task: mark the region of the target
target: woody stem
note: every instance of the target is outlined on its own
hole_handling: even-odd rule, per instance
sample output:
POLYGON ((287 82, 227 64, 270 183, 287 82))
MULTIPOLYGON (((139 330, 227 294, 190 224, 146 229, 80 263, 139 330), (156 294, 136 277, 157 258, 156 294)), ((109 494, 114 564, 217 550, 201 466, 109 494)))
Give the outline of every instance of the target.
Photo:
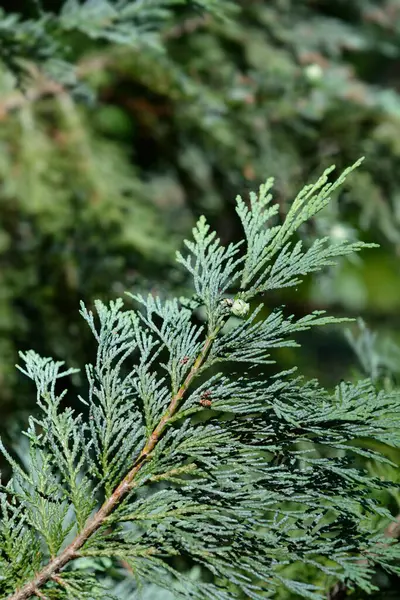
POLYGON ((177 392, 172 398, 167 410, 161 418, 157 426, 149 437, 133 466, 114 491, 105 501, 98 511, 90 518, 83 529, 65 549, 57 556, 50 560, 46 566, 30 581, 8 598, 8 600, 26 600, 34 595, 38 595, 40 588, 51 579, 55 580, 55 575, 72 560, 79 556, 79 551, 88 539, 92 535, 99 529, 106 519, 119 504, 131 488, 133 481, 159 440, 170 420, 176 411, 185 393, 203 364, 219 329, 207 336, 203 347, 192 366, 188 374, 177 392))

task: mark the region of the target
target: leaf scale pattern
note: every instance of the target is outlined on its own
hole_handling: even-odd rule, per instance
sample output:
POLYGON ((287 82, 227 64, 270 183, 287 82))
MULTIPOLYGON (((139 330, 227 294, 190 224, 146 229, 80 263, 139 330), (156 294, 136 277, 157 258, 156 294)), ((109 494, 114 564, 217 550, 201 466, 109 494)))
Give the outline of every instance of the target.
POLYGON ((94 312, 82 305, 81 312, 99 347, 93 363, 86 366, 88 393, 82 400, 82 416, 65 407, 63 382, 71 373, 64 365, 30 351, 21 355, 23 373, 35 383, 40 416, 31 419, 26 434, 30 451, 24 464, 2 445, 2 451, 14 470, 12 479, 1 487, 0 562, 1 597, 10 599, 189 598, 199 600, 214 600, 274 598, 282 587, 300 597, 316 600, 324 598, 325 588, 289 575, 292 564, 322 572, 326 586, 337 580, 369 592, 374 589, 372 578, 375 565, 398 574, 399 549, 375 524, 393 518, 379 501, 379 491, 394 485, 367 472, 366 461, 393 466, 384 449, 400 445, 400 397, 395 391, 379 391, 372 379, 353 384, 342 382, 333 393, 289 370, 266 378, 262 367, 273 360, 274 349, 296 344, 295 333, 338 321, 318 311, 297 320, 279 308, 265 317, 261 295, 275 287, 296 286, 306 274, 326 267, 336 257, 364 248, 361 242, 329 245, 325 239, 304 250, 294 239, 297 228, 326 205, 333 190, 344 181, 351 169, 329 184, 330 170, 315 185, 306 187, 294 201, 285 222, 277 225, 270 180, 247 202, 238 197, 237 210, 245 235, 241 244, 224 246, 202 217, 177 259, 193 280, 194 298, 170 299, 131 294, 127 302, 96 303, 94 312))

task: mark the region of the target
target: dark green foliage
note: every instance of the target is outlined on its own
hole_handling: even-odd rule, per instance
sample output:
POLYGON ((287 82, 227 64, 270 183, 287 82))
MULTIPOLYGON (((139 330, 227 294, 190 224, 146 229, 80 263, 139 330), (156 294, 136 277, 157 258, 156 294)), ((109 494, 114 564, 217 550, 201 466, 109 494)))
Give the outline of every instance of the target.
POLYGON ((71 37, 77 44, 77 49, 82 44, 81 37, 93 45, 98 41, 121 44, 137 50, 149 47, 162 51, 160 44, 160 28, 173 21, 174 9, 187 5, 195 9, 205 9, 220 16, 228 6, 228 0, 130 0, 69 0, 49 3, 38 0, 33 0, 28 6, 21 5, 22 15, 14 10, 8 15, 2 8, 0 14, 0 32, 2 43, 0 47, 0 58, 15 73, 21 75, 23 71, 21 64, 28 59, 36 62, 48 74, 55 76, 57 80, 71 83, 71 77, 76 77, 75 70, 76 50, 70 43, 71 37))
MULTIPOLYGON (((30 348, 32 339, 41 339, 41 352, 78 363, 85 360, 88 344, 77 334, 76 307, 81 297, 90 305, 95 297, 109 298, 145 279, 175 282, 170 266, 178 233, 187 233, 194 217, 204 212, 227 242, 239 236, 234 214, 233 195, 263 181, 267 172, 275 177, 282 218, 300 184, 333 159, 340 168, 365 153, 368 168, 355 174, 336 204, 301 230, 301 236, 356 237, 359 225, 390 249, 398 243, 397 92, 384 86, 395 83, 394 62, 397 55, 397 2, 352 3, 351 9, 343 2, 244 1, 232 3, 210 2, 102 2, 48 2, 3 2, 0 48, 6 62, 1 73, 0 205, 2 218, 0 228, 1 283, 0 308, 0 398, 4 411, 25 403, 26 390, 17 385, 14 374, 17 350, 30 348), (16 90, 15 74, 19 77, 25 96, 16 90), (95 10, 97 19, 81 15, 95 10), (68 338, 60 339, 60 331, 70 331, 68 338)), ((317 278, 298 304, 344 306, 355 313, 367 309, 366 317, 381 319, 381 311, 398 312, 398 295, 387 280, 398 273, 397 263, 381 254, 379 266, 374 261, 363 273, 348 269, 317 278)), ((305 312, 297 304, 292 310, 305 312)))
POLYGON ((397 391, 378 391, 370 380, 340 384, 333 394, 289 371, 281 371, 267 381, 258 368, 271 359, 271 349, 293 345, 292 333, 338 321, 319 312, 297 320, 277 309, 269 318, 260 318, 260 294, 270 287, 296 286, 306 274, 326 267, 326 260, 362 249, 363 243, 314 244, 307 251, 292 242, 294 231, 328 204, 329 194, 344 181, 346 173, 333 183, 327 183, 328 171, 313 185, 308 186, 298 195, 282 225, 270 221, 278 210, 271 205, 270 182, 252 195, 249 207, 238 197, 236 208, 246 235, 243 242, 223 246, 202 216, 185 251, 176 256, 192 276, 195 293, 192 299, 164 300, 154 295, 131 297, 139 309, 125 308, 121 299, 107 305, 97 300, 95 314, 83 305, 81 311, 98 345, 96 361, 86 367, 89 391, 82 400, 90 412, 87 425, 74 410, 61 408, 66 391, 58 391, 58 380, 71 374, 62 364, 31 351, 22 354, 24 373, 36 383, 39 416, 31 419, 27 433, 30 449, 22 467, 2 446, 3 453, 13 468, 13 476, 2 492, 0 578, 3 594, 13 600, 32 598, 109 598, 108 578, 101 576, 104 558, 121 579, 121 561, 127 571, 124 578, 133 591, 150 582, 171 591, 174 597, 212 599, 277 597, 282 589, 307 599, 321 600, 329 583, 339 580, 368 593, 376 588, 371 580, 375 566, 398 575, 399 546, 383 535, 381 520, 390 524, 391 516, 376 494, 395 485, 368 472, 365 460, 393 467, 385 449, 400 445, 400 399, 397 391), (201 578, 193 579, 175 567, 178 559, 189 560, 200 568, 201 578), (301 570, 289 572, 300 565, 323 574, 322 584, 306 582, 301 570), (204 326, 195 318, 199 309, 205 309, 204 326), (236 362, 245 362, 246 372, 236 374, 236 362))
MULTIPOLYGON (((3 0, 0 15, 0 169, 0 408, 5 436, 10 435, 17 407, 33 409, 31 389, 14 372, 18 349, 30 349, 77 367, 90 360, 96 345, 76 316, 80 298, 93 311, 95 297, 107 302, 127 289, 174 290, 184 293, 184 279, 170 261, 182 233, 187 233, 196 216, 204 212, 225 243, 242 239, 232 199, 265 179, 266 174, 275 176, 278 222, 282 224, 300 184, 334 161, 342 168, 365 153, 367 167, 356 171, 326 209, 301 226, 298 235, 304 246, 282 256, 284 269, 266 275, 262 308, 257 315, 251 303, 252 343, 244 347, 245 330, 226 332, 227 353, 223 347, 213 370, 229 368, 227 354, 257 362, 264 359, 264 377, 294 364, 332 383, 347 375, 352 356, 331 328, 306 332, 297 338, 308 342, 295 354, 284 336, 308 326, 309 312, 329 306, 335 314, 363 313, 366 320, 395 333, 400 305, 398 292, 399 192, 398 171, 399 107, 397 64, 399 53, 399 1, 249 0, 234 2, 133 1, 69 2, 3 0), (297 278, 305 248, 318 259, 322 247, 330 263, 330 246, 315 240, 325 236, 339 243, 360 237, 380 241, 384 249, 365 254, 366 268, 355 267, 350 255, 332 267, 310 276, 297 294, 275 286, 297 278), (271 344, 285 346, 275 351, 278 365, 270 367, 263 351, 271 344), (274 308, 284 301, 292 321, 274 308)), ((397 354, 391 347, 380 354, 361 338, 357 344, 364 374, 389 393, 395 387, 397 354)), ((95 577, 122 599, 129 596, 130 582, 107 561, 76 562, 76 569, 90 567, 95 577)), ((288 578, 325 586, 326 581, 312 565, 294 563, 284 571, 288 578)), ((86 397, 82 373, 69 376, 70 393, 61 404, 77 407, 77 391, 86 397)), ((365 456, 368 471, 378 478, 398 479, 395 466, 377 464, 365 456)), ((399 511, 400 498, 388 490, 379 496, 393 514, 399 511)), ((389 598, 388 576, 379 572, 378 584, 389 598)), ((244 296, 234 310, 240 316, 247 316, 247 300, 244 296)), ((196 324, 205 320, 204 306, 196 311, 196 324)), ((399 453, 380 447, 397 464, 399 453)), ((279 589, 284 600, 298 594, 279 589)), ((173 565, 186 571, 187 559, 173 565)), ((244 361, 237 365, 238 375, 243 375, 244 361)), ((209 308, 216 297, 206 298, 209 308)), ((19 443, 22 458, 27 449, 19 443)), ((144 593, 156 598, 152 588, 144 593)), ((155 417, 148 408, 149 423, 155 417)), ((365 598, 359 589, 355 598, 365 598)), ((94 586, 86 579, 87 590, 94 586)))

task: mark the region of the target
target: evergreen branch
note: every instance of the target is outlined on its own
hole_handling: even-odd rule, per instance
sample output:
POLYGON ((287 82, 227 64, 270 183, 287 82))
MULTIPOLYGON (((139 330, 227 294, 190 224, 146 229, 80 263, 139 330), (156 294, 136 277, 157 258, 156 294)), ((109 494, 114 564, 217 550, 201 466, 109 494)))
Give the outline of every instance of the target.
POLYGON ((190 34, 210 24, 211 20, 210 15, 204 15, 197 17, 189 18, 169 29, 163 34, 163 38, 166 40, 179 38, 184 35, 190 34))
MULTIPOLYGON (((348 596, 351 591, 351 589, 348 584, 344 581, 339 581, 332 586, 328 592, 327 596, 327 600, 345 600, 348 596)), ((396 539, 400 538, 400 513, 388 526, 385 531, 385 537, 396 539)), ((360 561, 361 564, 366 561, 360 561)))
POLYGON ((34 592, 35 595, 42 600, 48 600, 48 599, 43 593, 38 590, 40 589, 35 589, 34 592))
POLYGON ((98 319, 82 305, 81 312, 98 344, 95 363, 87 365, 89 419, 87 425, 69 408, 59 409, 66 392, 56 393, 58 379, 70 373, 62 364, 30 352, 21 355, 26 365, 22 371, 35 382, 42 416, 32 419, 27 433, 31 447, 24 469, 3 449, 15 473, 0 496, 3 519, 0 523, 0 578, 10 600, 26 600, 37 591, 51 595, 61 569, 64 584, 54 592, 60 598, 104 599, 104 585, 91 570, 107 557, 112 565, 124 561, 132 566, 137 583, 150 580, 181 597, 196 600, 224 600, 242 595, 257 600, 282 586, 308 600, 322 600, 323 588, 288 577, 287 566, 301 564, 371 592, 374 564, 396 573, 399 549, 377 532, 372 519, 391 517, 375 495, 393 484, 363 469, 366 460, 392 468, 393 463, 379 447, 400 446, 400 398, 394 391, 377 391, 370 379, 353 384, 342 382, 333 394, 286 371, 267 379, 256 374, 268 358, 269 349, 293 346, 293 333, 335 321, 318 312, 296 320, 277 309, 264 318, 261 304, 251 306, 247 299, 256 298, 260 276, 264 287, 293 285, 293 278, 326 267, 328 258, 362 248, 347 243, 333 249, 317 246, 312 252, 288 251, 286 234, 317 210, 327 191, 317 200, 309 186, 310 198, 301 194, 301 213, 280 229, 267 229, 269 196, 252 197, 251 212, 239 201, 239 211, 247 237, 247 254, 243 257, 242 244, 224 246, 202 217, 176 260, 192 275, 195 293, 191 300, 134 295, 139 310, 122 310, 123 300, 95 303, 98 319), (167 558, 187 556, 214 576, 213 582, 191 582, 172 568, 167 558), (216 363, 246 363, 245 371, 204 372, 216 363), (205 315, 207 335, 197 323, 197 310, 205 315), (257 258, 268 257, 262 273, 257 268, 257 258), (371 440, 378 445, 371 449, 359 440, 371 440), (83 568, 77 559, 90 562, 83 568))
MULTIPOLYGON (((83 59, 83 64, 73 65, 63 61, 64 73, 61 79, 59 65, 56 65, 55 76, 48 76, 55 68, 46 69, 48 62, 42 60, 44 55, 61 54, 63 46, 54 34, 47 34, 46 29, 49 23, 61 34, 75 29, 91 38, 102 38, 122 48, 129 48, 130 53, 135 49, 142 53, 147 47, 153 50, 159 46, 156 40, 166 42, 210 24, 212 16, 222 18, 236 8, 231 3, 209 0, 193 3, 205 13, 198 17, 191 17, 169 27, 160 28, 160 22, 169 23, 174 5, 181 2, 158 0, 159 7, 156 2, 123 3, 117 8, 106 0, 99 0, 98 6, 89 1, 82 4, 66 2, 60 16, 42 13, 38 23, 21 20, 19 15, 13 14, 8 16, 0 10, 0 25, 3 29, 5 59, 8 66, 18 74, 24 72, 38 80, 22 94, 14 93, 0 103, 0 119, 4 119, 11 112, 46 96, 56 96, 76 86, 79 81, 92 72, 92 69, 99 70, 116 61, 112 58, 104 56, 100 59, 83 59), (18 48, 18 35, 13 39, 15 28, 23 31, 32 29, 31 37, 34 49, 22 53, 24 64, 20 65, 15 57, 8 58, 7 43, 12 47, 14 42, 18 48), (43 49, 35 56, 38 50, 34 43, 35 35, 39 46, 45 40, 50 48, 43 49), (153 21, 158 35, 153 39, 152 27, 146 21, 153 21), (30 62, 32 54, 36 62, 30 62), (65 86, 63 79, 68 80, 65 86), (43 35, 42 41, 39 34, 43 35)), ((18 54, 14 48, 12 54, 18 54)), ((48 63, 52 66, 52 58, 48 63)))
POLYGON ((70 544, 63 550, 61 554, 51 559, 47 565, 28 583, 14 593, 8 600, 27 600, 33 595, 38 595, 38 590, 51 579, 56 580, 57 573, 71 561, 79 557, 79 550, 92 535, 101 527, 108 517, 134 486, 135 478, 144 464, 150 457, 166 427, 176 411, 186 391, 197 375, 206 358, 218 331, 216 330, 208 335, 202 349, 184 381, 178 391, 173 397, 167 410, 160 420, 157 426, 149 437, 147 442, 131 469, 111 495, 70 544))
POLYGON ((47 79, 34 86, 32 86, 23 93, 21 92, 16 92, 11 94, 2 101, 0 103, 0 120, 4 120, 10 113, 17 109, 21 109, 28 104, 34 103, 47 96, 56 96, 67 92, 64 86, 51 79, 47 79))
POLYGON ((400 513, 393 522, 389 524, 389 525, 386 530, 385 535, 390 538, 400 538, 400 513))
MULTIPOLYGON (((32 84, 26 89, 13 92, 3 98, 0 102, 0 121, 5 119, 15 111, 22 109, 27 105, 33 104, 47 97, 55 97, 64 94, 69 94, 71 91, 67 86, 53 78, 40 71, 37 65, 30 63, 26 67, 28 72, 32 79, 32 84)), ((110 53, 104 53, 87 58, 83 58, 74 68, 73 72, 75 83, 83 81, 94 73, 120 64, 121 57, 132 55, 132 48, 127 51, 123 47, 122 51, 110 53)), ((211 22, 210 15, 205 15, 200 17, 188 19, 166 31, 162 36, 163 40, 175 39, 185 34, 191 33, 202 27, 206 26, 211 22)))
MULTIPOLYGON (((37 65, 30 64, 27 68, 32 80, 32 84, 27 89, 15 91, 11 93, 0 101, 0 120, 4 119, 15 111, 37 102, 48 96, 55 97, 64 94, 69 94, 70 90, 62 83, 40 71, 37 65)), ((84 80, 90 75, 96 72, 101 71, 119 62, 121 53, 115 54, 101 54, 98 56, 85 58, 78 63, 74 70, 74 76, 77 82, 84 80)))

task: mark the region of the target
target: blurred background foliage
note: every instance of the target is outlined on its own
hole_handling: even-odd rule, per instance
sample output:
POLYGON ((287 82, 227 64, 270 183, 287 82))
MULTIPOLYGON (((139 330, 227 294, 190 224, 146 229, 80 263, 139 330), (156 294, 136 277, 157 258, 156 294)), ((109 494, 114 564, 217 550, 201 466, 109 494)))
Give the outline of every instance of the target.
MULTIPOLYGON (((179 293, 186 286, 174 264, 174 253, 200 213, 206 215, 225 242, 240 236, 234 209, 235 195, 245 195, 270 176, 275 176, 275 195, 282 219, 297 191, 333 162, 340 170, 364 154, 365 161, 328 209, 300 232, 305 244, 320 235, 357 238, 380 243, 380 250, 366 251, 359 260, 344 260, 336 267, 307 281, 295 294, 265 297, 266 311, 283 302, 290 313, 301 315, 322 308, 334 313, 361 317, 377 332, 382 348, 364 332, 360 368, 371 375, 378 368, 381 385, 395 385, 400 361, 387 340, 400 341, 400 0, 198 0, 69 1, 2 0, 0 12, 0 384, 1 436, 11 436, 34 408, 32 392, 15 370, 19 350, 31 349, 80 366, 90 359, 92 343, 77 314, 80 299, 90 305, 95 298, 109 299, 137 287, 179 293)), ((278 367, 296 365, 309 376, 316 376, 328 385, 357 374, 355 351, 338 328, 304 335, 305 347, 280 353, 278 367)), ((398 598, 397 583, 377 574, 382 599, 398 598)), ((394 513, 400 511, 400 498, 395 493, 386 499, 394 513)), ((83 381, 76 377, 69 402, 73 403, 83 381)))

